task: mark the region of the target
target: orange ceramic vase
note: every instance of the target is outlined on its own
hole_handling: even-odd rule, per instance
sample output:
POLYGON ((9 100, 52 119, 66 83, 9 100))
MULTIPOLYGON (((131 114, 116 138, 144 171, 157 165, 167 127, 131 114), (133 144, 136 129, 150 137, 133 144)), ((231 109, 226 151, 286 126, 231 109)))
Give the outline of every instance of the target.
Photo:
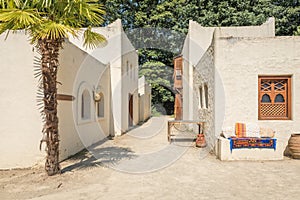
POLYGON ((200 147, 201 148, 206 147, 207 143, 206 145, 206 142, 204 134, 198 134, 197 136, 196 143, 196 147, 200 147))

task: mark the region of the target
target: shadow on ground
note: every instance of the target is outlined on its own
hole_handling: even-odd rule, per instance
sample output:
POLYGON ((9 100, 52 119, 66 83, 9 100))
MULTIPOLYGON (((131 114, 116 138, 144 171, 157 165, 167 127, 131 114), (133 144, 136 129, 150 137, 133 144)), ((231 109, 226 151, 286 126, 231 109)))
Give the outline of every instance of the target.
POLYGON ((129 148, 111 146, 105 147, 101 147, 101 145, 105 143, 105 141, 101 141, 76 154, 67 160, 73 163, 74 163, 62 169, 61 173, 65 173, 65 172, 77 170, 97 167, 101 166, 102 167, 108 167, 117 165, 120 161, 125 160, 127 160, 135 158, 134 152, 129 148))

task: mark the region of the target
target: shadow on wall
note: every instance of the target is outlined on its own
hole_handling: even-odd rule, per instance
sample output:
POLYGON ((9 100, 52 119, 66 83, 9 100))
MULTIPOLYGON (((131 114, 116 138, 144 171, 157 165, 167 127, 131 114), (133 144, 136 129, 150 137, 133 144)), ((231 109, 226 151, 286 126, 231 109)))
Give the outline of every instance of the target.
POLYGON ((71 160, 75 161, 75 163, 62 169, 61 173, 64 173, 69 171, 85 169, 97 167, 101 166, 102 167, 107 167, 117 165, 120 161, 125 160, 132 159, 136 157, 133 152, 130 148, 118 147, 111 146, 107 147, 102 147, 102 144, 106 142, 105 141, 101 141, 76 154, 72 157, 68 159, 71 160))

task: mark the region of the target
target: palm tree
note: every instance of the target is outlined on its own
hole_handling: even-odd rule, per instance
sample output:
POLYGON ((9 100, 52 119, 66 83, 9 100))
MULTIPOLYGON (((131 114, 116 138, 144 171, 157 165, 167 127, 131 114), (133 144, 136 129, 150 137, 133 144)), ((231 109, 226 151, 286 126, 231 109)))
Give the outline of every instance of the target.
POLYGON ((105 38, 101 35, 92 31, 92 26, 100 26, 103 22, 103 16, 105 13, 102 6, 96 0, 6 0, 0 0, 0 34, 16 30, 25 30, 28 34, 32 42, 36 47, 40 55, 40 64, 38 73, 41 77, 42 99, 42 111, 44 123, 42 142, 46 142, 46 150, 47 154, 46 158, 45 169, 48 175, 53 175, 60 172, 59 155, 59 137, 58 128, 57 105, 57 72, 59 64, 59 53, 65 39, 70 36, 78 37, 80 32, 84 30, 83 37, 85 46, 89 48, 95 47, 105 41, 105 38), (88 27, 85 29, 79 29, 84 26, 88 27))

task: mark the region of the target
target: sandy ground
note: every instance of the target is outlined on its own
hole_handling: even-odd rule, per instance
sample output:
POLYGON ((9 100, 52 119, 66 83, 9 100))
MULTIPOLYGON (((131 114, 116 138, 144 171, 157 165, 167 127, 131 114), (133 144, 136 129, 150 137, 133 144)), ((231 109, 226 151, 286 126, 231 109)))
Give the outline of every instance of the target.
POLYGON ((168 149, 167 153, 181 154, 174 162, 165 163, 165 156, 156 156, 157 149, 166 149, 170 146, 166 140, 166 127, 158 128, 153 136, 148 130, 155 130, 151 125, 160 126, 159 119, 154 123, 150 121, 144 126, 133 130, 125 135, 114 140, 105 141, 94 147, 102 158, 96 159, 87 151, 82 152, 72 158, 61 163, 62 169, 62 174, 50 177, 45 174, 42 166, 37 166, 31 169, 24 169, 4 171, 0 171, 0 199, 122 199, 242 199, 299 199, 300 193, 300 160, 294 160, 286 157, 283 161, 242 161, 226 162, 217 160, 214 155, 209 154, 205 149, 199 149, 188 143, 181 142, 180 152, 173 148, 168 149), (136 168, 138 166, 147 166, 148 172, 143 171, 144 167, 136 168), (183 145, 185 150, 181 151, 183 145), (151 168, 151 163, 155 163, 151 168))

